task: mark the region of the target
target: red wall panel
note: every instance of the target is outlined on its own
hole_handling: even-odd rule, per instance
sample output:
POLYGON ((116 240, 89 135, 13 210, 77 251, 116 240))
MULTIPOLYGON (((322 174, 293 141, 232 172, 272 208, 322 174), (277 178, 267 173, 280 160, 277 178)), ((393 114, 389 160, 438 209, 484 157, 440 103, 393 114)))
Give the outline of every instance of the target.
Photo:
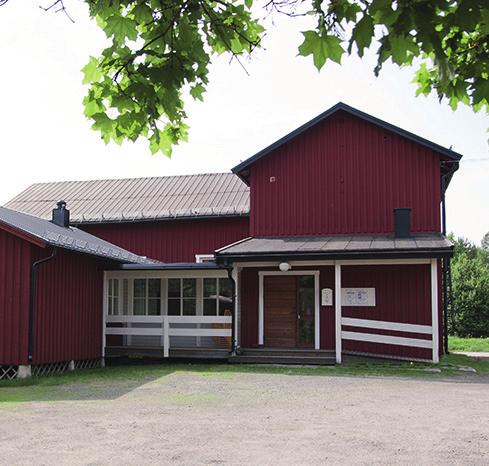
POLYGON ((440 232, 440 168, 439 155, 433 151, 349 114, 340 112, 305 132, 252 165, 250 174, 251 198, 250 236, 357 234, 387 234, 393 232, 393 208, 409 206, 412 210, 412 231, 417 232, 440 232))
MULTIPOLYGON (((89 359, 101 357, 102 353, 103 278, 100 262, 95 258, 62 250, 58 250, 57 256, 52 260, 39 266, 38 273, 36 311, 35 316, 34 359, 34 364, 72 360, 89 359)), ((36 259, 46 256, 46 252, 35 248, 36 259)))
MULTIPOLYGON (((367 266, 342 266, 342 288, 359 287, 374 287, 376 291, 376 307, 342 307, 342 313, 343 317, 396 322, 410 324, 431 325, 431 278, 430 265, 389 265, 367 266)), ((407 347, 377 343, 343 340, 342 345, 344 351, 353 351, 373 354, 424 359, 431 359, 432 355, 431 349, 407 347)), ((431 335, 369 329, 343 327, 343 330, 377 334, 386 334, 394 336, 402 336, 410 338, 431 339, 431 335)))
POLYGON ((28 317, 29 307, 30 271, 31 255, 31 247, 29 243, 13 235, 0 230, 0 364, 27 364, 28 317))
POLYGON ((175 220, 152 222, 82 225, 83 229, 91 233, 137 254, 142 255, 165 262, 195 262, 195 254, 211 254, 217 249, 249 236, 249 217, 235 217, 233 218, 224 218, 185 220, 175 220))

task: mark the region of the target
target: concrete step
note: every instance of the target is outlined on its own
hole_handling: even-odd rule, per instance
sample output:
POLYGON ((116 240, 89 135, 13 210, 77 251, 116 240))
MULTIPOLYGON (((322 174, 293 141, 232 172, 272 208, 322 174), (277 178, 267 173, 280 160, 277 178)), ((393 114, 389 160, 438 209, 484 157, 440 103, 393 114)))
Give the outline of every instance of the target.
POLYGON ((232 356, 228 359, 230 363, 247 364, 275 364, 298 365, 335 365, 335 357, 318 357, 296 356, 268 356, 264 355, 256 356, 238 355, 240 356, 232 356))
POLYGON ((255 356, 284 357, 327 357, 335 358, 335 352, 330 350, 299 349, 267 348, 241 348, 239 355, 246 356, 255 356))

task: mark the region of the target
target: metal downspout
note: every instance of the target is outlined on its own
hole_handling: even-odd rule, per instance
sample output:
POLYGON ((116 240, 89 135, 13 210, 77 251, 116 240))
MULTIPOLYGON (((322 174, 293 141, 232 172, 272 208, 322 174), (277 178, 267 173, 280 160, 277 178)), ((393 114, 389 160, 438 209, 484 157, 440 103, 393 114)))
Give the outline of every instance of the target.
POLYGON ((30 364, 33 359, 34 330, 35 316, 35 308, 37 285, 37 270, 38 266, 55 258, 58 249, 54 247, 50 256, 41 259, 32 263, 31 270, 30 290, 29 303, 29 311, 28 334, 28 360, 30 364))

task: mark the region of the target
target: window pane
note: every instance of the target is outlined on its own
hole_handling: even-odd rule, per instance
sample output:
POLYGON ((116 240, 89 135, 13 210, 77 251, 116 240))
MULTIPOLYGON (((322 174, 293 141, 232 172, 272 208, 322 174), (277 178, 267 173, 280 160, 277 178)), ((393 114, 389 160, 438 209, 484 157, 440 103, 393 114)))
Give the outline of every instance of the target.
POLYGON ((134 297, 144 298, 146 295, 146 279, 135 279, 134 282, 134 297))
POLYGON ((230 279, 226 278, 221 278, 223 279, 219 279, 219 292, 220 296, 224 296, 230 298, 232 297, 232 282, 230 279))
POLYGON ((180 279, 168 279, 168 297, 175 298, 181 297, 180 292, 180 279))
POLYGON ((180 314, 180 299, 168 299, 168 315, 175 316, 179 316, 180 314))
POLYGON ((196 297, 196 279, 183 279, 183 296, 186 297, 196 297))
POLYGON ((119 314, 118 309, 118 297, 114 297, 113 300, 113 306, 112 313, 113 315, 117 315, 119 314))
POLYGON ((108 296, 112 296, 113 280, 114 279, 109 279, 108 282, 108 296))
POLYGON ((123 279, 122 284, 122 314, 124 315, 128 315, 129 313, 129 289, 128 291, 129 285, 129 280, 127 279, 123 279))
POLYGON ((310 288, 314 289, 314 276, 312 275, 305 275, 303 276, 299 276, 299 288, 310 288))
POLYGON ((157 298, 150 299, 152 298, 148 299, 148 315, 160 315, 161 311, 160 310, 160 300, 161 299, 157 298))
POLYGON ((216 315, 216 310, 217 312, 216 305, 216 300, 214 299, 204 299, 203 306, 203 314, 206 316, 212 316, 216 315))
POLYGON ((216 294, 216 289, 217 279, 213 278, 204 278, 203 282, 203 286, 204 298, 213 297, 215 298, 216 294))
POLYGON ((161 296, 161 283, 160 279, 149 279, 148 282, 148 296, 151 297, 156 298, 160 298, 161 296))
POLYGON ((145 315, 146 311, 145 310, 145 301, 147 300, 143 299, 139 298, 140 299, 135 298, 133 301, 133 314, 136 315, 145 315))
POLYGON ((196 315, 196 300, 194 299, 184 299, 183 302, 183 315, 196 315))
POLYGON ((108 313, 109 315, 113 315, 113 302, 112 297, 109 296, 108 301, 108 313))
POLYGON ((219 302, 219 315, 224 316, 228 316, 232 315, 232 303, 231 301, 227 301, 227 298, 222 299, 222 297, 219 302))
POLYGON ((118 290, 119 280, 115 279, 114 278, 113 285, 113 294, 116 296, 118 296, 118 290))

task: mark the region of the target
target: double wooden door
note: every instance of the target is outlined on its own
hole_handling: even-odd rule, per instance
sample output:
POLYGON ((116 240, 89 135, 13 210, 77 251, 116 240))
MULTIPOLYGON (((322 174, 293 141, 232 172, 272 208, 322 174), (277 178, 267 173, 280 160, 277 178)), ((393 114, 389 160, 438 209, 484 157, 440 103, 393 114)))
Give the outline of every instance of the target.
POLYGON ((315 312, 314 275, 271 275, 264 277, 264 345, 271 348, 313 348, 315 332, 315 312))

